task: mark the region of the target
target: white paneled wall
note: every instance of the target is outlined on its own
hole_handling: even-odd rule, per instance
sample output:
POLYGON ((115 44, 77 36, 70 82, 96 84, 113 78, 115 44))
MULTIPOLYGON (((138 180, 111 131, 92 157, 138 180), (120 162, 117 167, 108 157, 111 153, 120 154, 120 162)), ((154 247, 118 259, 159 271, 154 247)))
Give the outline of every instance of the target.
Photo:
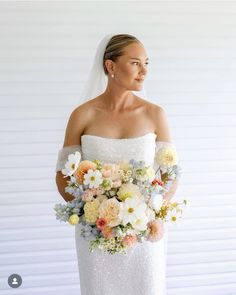
POLYGON ((77 267, 73 228, 55 220, 53 209, 55 203, 62 202, 54 182, 57 153, 63 143, 65 127, 70 113, 78 104, 79 94, 86 79, 98 42, 107 33, 132 33, 142 40, 150 57, 150 73, 145 85, 150 100, 164 107, 168 115, 173 141, 177 147, 182 164, 182 177, 175 199, 187 198, 191 205, 182 224, 178 228, 169 230, 167 277, 168 295, 236 295, 236 189, 235 185, 236 169, 236 37, 236 1, 177 1, 126 1, 94 2, 64 1, 0 2, 0 200, 0 295, 14 294, 7 284, 8 275, 18 272, 23 278, 23 286, 13 291, 20 295, 65 295, 79 295, 79 279, 77 267))

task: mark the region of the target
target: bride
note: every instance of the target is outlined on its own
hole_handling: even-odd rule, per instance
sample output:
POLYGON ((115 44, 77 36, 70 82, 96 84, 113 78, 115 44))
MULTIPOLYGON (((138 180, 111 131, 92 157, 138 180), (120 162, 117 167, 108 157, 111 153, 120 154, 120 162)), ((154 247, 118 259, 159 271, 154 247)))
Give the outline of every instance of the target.
MULTIPOLYGON (((66 202, 72 200, 73 196, 65 192, 67 181, 61 172, 69 154, 80 150, 81 159, 92 160, 96 158, 104 162, 115 162, 119 160, 128 160, 132 158, 145 161, 147 165, 154 165, 155 154, 162 145, 171 145, 170 131, 165 111, 162 107, 152 103, 137 95, 133 92, 145 93, 143 85, 148 73, 148 67, 149 59, 144 46, 135 36, 127 34, 106 35, 99 44, 90 75, 82 95, 83 103, 73 110, 70 116, 65 133, 64 144, 58 155, 56 179, 58 190, 66 202)), ((88 233, 86 239, 80 235, 81 224, 75 226, 75 235, 81 295, 164 295, 166 291, 166 251, 167 233, 157 244, 147 241, 140 243, 126 254, 119 254, 113 255, 97 250, 91 253, 88 250, 88 233)), ((165 193, 164 198, 171 199, 177 188, 176 180, 169 191, 165 193)))

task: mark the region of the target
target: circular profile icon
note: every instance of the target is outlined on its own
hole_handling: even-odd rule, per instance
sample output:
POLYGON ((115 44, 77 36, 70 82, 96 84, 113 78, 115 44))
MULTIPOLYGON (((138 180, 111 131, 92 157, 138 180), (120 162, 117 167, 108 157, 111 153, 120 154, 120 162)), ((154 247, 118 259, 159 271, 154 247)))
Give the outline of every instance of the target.
POLYGON ((20 275, 16 274, 13 274, 9 276, 8 279, 8 285, 12 288, 16 288, 20 287, 22 283, 22 279, 20 275))

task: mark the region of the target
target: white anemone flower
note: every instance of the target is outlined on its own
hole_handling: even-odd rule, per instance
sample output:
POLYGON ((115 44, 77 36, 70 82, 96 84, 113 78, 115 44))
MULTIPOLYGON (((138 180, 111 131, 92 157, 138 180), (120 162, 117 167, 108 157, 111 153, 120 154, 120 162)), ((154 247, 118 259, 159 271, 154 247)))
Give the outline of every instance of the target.
POLYGON ((124 226, 125 225, 130 222, 132 226, 136 224, 135 223, 136 221, 144 216, 145 216, 145 211, 147 207, 147 205, 144 201, 139 199, 139 198, 134 197, 132 198, 126 198, 124 202, 122 202, 121 210, 120 213, 120 217, 124 226))
POLYGON ((152 195, 149 200, 148 205, 158 213, 158 212, 161 208, 164 200, 162 195, 160 194, 154 194, 156 195, 152 195))
POLYGON ((101 172, 99 170, 95 170, 95 171, 91 169, 89 169, 87 173, 84 176, 84 182, 82 182, 86 185, 89 185, 89 188, 98 188, 99 186, 103 181, 101 172))
POLYGON ((66 168, 62 169, 62 174, 64 174, 66 178, 66 176, 72 176, 73 174, 76 170, 77 169, 81 159, 81 155, 80 152, 76 151, 74 154, 70 154, 68 157, 68 161, 66 162, 65 167, 66 168))

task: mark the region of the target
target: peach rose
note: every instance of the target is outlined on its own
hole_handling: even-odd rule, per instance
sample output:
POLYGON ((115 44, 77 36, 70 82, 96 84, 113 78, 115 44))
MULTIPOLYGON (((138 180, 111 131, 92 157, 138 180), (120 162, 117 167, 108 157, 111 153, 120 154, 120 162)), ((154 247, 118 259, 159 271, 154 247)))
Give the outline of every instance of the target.
POLYGON ((126 235, 122 240, 122 244, 126 247, 129 248, 133 246, 137 243, 137 236, 134 234, 130 234, 126 235))
POLYGON ((109 179, 114 180, 118 178, 119 178, 119 176, 118 172, 119 166, 113 163, 107 163, 106 165, 105 163, 101 170, 102 175, 106 178, 111 178, 109 179))
POLYGON ((74 176, 79 184, 82 184, 84 180, 84 174, 86 174, 87 173, 89 169, 96 170, 97 166, 96 164, 88 160, 85 160, 80 162, 78 167, 74 173, 74 176))
POLYGON ((121 220, 119 216, 120 211, 121 207, 120 202, 114 197, 112 198, 103 200, 99 209, 99 217, 102 217, 106 219, 108 224, 110 227, 114 227, 120 224, 121 220))

